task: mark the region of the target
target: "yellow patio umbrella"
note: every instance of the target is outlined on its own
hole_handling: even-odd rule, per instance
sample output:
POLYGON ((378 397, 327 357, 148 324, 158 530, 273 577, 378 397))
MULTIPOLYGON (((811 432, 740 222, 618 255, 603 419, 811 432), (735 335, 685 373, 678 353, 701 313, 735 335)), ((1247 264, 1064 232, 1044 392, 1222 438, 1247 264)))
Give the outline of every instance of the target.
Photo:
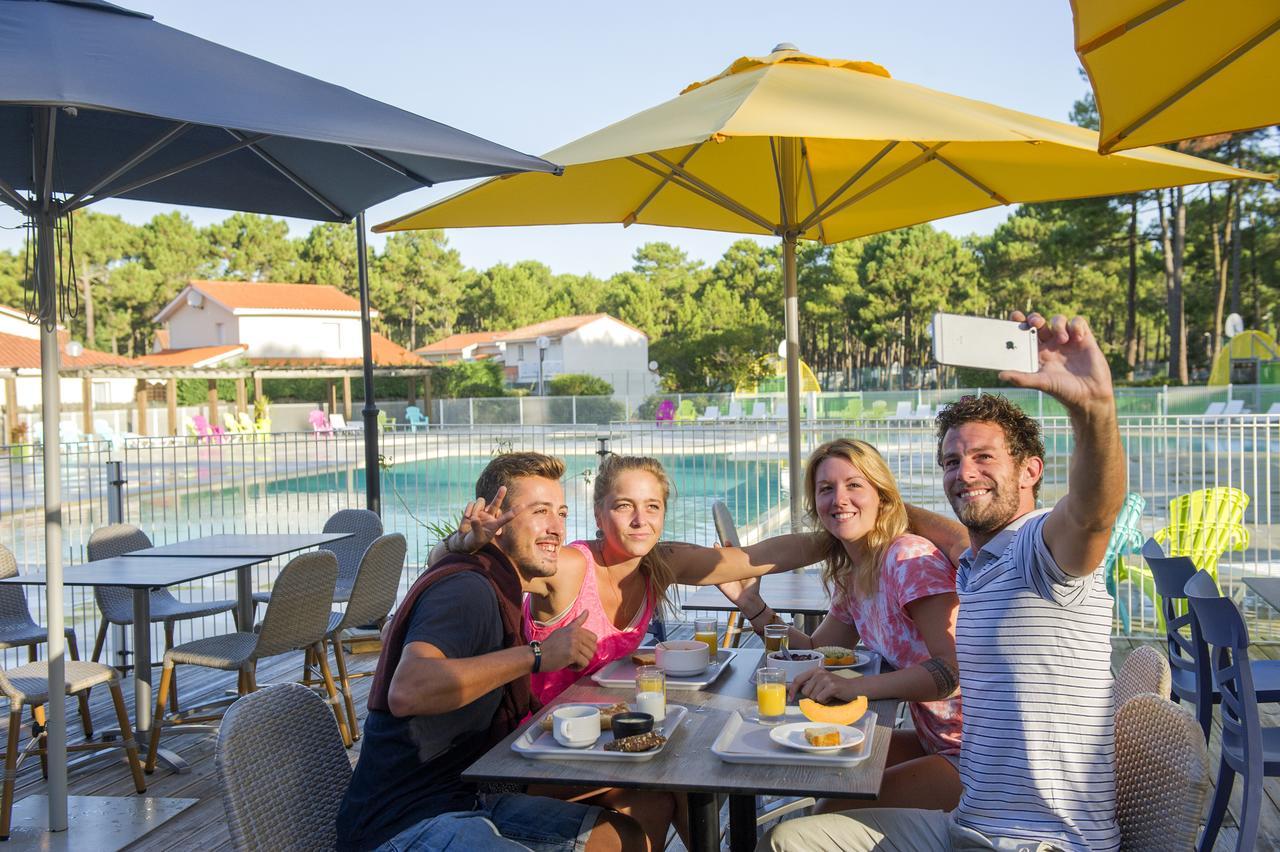
POLYGON ((1090 131, 892 79, 885 69, 873 63, 818 58, 781 44, 768 57, 742 57, 716 77, 689 86, 678 96, 548 153, 544 158, 565 167, 562 177, 532 174, 490 180, 375 228, 378 232, 433 228, 599 223, 648 224, 778 236, 783 243, 789 446, 793 525, 799 526, 801 490, 798 317, 795 249, 799 238, 832 243, 1002 204, 1128 193, 1158 187, 1264 176, 1159 148, 1106 157, 1096 154, 1097 135, 1090 131))
POLYGON ((1076 50, 1092 82, 1101 120, 1099 152, 1105 153, 1231 131, 1252 129, 1280 123, 1280 4, 1273 0, 1073 0, 1076 50))

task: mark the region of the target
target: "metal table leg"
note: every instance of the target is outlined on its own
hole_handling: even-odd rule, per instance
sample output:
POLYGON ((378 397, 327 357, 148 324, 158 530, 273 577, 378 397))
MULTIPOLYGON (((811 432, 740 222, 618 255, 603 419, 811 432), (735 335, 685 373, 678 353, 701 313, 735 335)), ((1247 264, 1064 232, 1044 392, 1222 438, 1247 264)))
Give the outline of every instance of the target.
POLYGON ((753 852, 757 844, 757 816, 756 795, 731 795, 729 799, 730 838, 729 847, 732 852, 753 852))
MULTIPOLYGON (((133 635, 135 710, 135 730, 140 752, 144 759, 150 748, 150 730, 153 722, 152 715, 153 703, 150 614, 150 589, 133 589, 133 635)), ((175 753, 165 749, 158 749, 157 759, 179 774, 190 772, 191 766, 175 753)), ((103 732, 105 737, 111 732, 103 732)))
POLYGON ((251 566, 245 566, 236 569, 237 608, 236 608, 238 625, 237 630, 247 632, 252 632, 254 624, 254 604, 252 596, 251 566))
POLYGON ((719 848, 719 814, 716 796, 712 793, 693 792, 688 794, 690 831, 690 852, 716 852, 719 848))

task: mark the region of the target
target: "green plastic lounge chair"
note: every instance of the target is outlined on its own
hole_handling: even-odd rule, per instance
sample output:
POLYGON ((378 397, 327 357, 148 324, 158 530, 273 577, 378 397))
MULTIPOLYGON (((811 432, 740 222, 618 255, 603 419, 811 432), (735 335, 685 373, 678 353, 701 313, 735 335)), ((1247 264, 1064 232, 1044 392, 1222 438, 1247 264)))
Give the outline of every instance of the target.
POLYGON ((1222 554, 1228 550, 1239 552, 1247 548, 1250 538, 1248 530, 1241 524, 1251 497, 1237 488, 1217 487, 1197 491, 1177 497, 1170 504, 1168 525, 1155 534, 1155 538, 1170 556, 1189 556, 1198 569, 1205 570, 1217 581, 1217 565, 1222 554))
POLYGON ((1117 610, 1124 632, 1131 633, 1131 618, 1127 601, 1118 592, 1119 583, 1128 581, 1139 586, 1143 594, 1153 602, 1157 614, 1158 628, 1163 631, 1163 619, 1153 577, 1144 565, 1127 565, 1123 556, 1140 553, 1145 539, 1139 527, 1139 522, 1146 503, 1146 499, 1136 492, 1128 494, 1114 525, 1102 566, 1108 592, 1115 598, 1117 610))
POLYGON ((676 411, 674 417, 675 421, 680 422, 692 422, 697 420, 698 416, 696 408, 691 400, 682 400, 676 411))

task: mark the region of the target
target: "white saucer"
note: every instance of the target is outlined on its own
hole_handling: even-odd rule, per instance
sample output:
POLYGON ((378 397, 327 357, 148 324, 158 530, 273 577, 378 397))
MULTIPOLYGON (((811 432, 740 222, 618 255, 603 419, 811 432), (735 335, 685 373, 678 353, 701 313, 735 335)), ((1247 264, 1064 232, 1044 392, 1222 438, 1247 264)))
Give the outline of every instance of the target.
POLYGON ((835 746, 815 746, 808 743, 804 735, 804 730, 817 724, 812 722, 795 722, 772 727, 769 731, 770 738, 776 743, 802 751, 817 753, 822 753, 838 751, 861 744, 865 738, 862 730, 854 727, 839 725, 832 725, 839 731, 841 739, 840 744, 835 746))

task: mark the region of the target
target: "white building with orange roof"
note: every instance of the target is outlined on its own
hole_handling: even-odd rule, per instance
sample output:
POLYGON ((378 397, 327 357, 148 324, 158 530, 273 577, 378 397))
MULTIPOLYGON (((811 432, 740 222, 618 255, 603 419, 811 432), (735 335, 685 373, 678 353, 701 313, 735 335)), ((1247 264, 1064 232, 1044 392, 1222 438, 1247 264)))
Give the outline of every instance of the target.
POLYGON ((536 387, 540 368, 545 381, 564 373, 593 375, 608 381, 618 396, 648 394, 655 388, 658 378, 649 370, 648 336, 637 328, 604 313, 556 318, 508 331, 456 334, 416 350, 417 354, 429 361, 439 362, 501 358, 508 383, 536 387))
MULTIPOLYGON (((362 356, 359 301, 329 285, 195 280, 190 282, 153 320, 165 328, 157 335, 166 345, 143 360, 167 359, 156 364, 177 365, 184 359, 198 358, 205 363, 184 363, 183 366, 208 366, 240 358, 255 366, 358 366, 362 356)), ((372 337, 374 363, 382 366, 421 365, 421 358, 376 332, 372 337)))

